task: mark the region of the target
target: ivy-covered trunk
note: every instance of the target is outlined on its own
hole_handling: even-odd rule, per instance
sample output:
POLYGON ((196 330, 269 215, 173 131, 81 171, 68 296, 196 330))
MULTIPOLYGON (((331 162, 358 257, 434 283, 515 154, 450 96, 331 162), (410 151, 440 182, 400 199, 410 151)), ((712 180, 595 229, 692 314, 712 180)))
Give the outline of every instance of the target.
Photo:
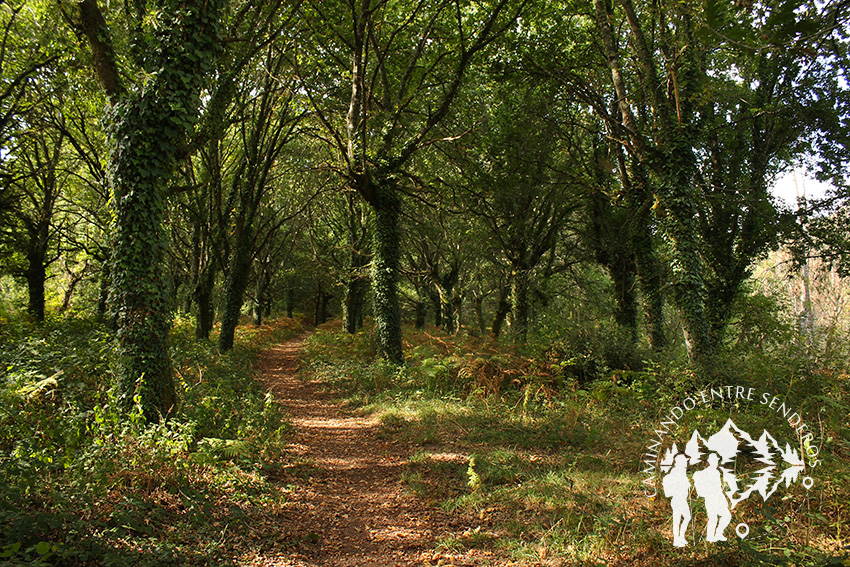
MULTIPOLYGON (((167 337, 170 326, 170 307, 162 263, 166 246, 166 236, 163 231, 164 209, 163 185, 172 165, 175 147, 160 148, 156 142, 158 125, 142 110, 150 104, 144 95, 126 102, 124 116, 116 119, 117 125, 114 140, 133 140, 134 135, 147 139, 142 143, 121 145, 114 158, 115 248, 113 258, 112 301, 116 316, 119 344, 118 352, 117 391, 119 404, 127 411, 131 408, 137 395, 147 420, 153 421, 172 412, 176 401, 171 362, 167 347, 167 337)), ((160 113, 167 114, 160 105, 160 113)))
POLYGON ((145 35, 150 50, 144 61, 150 68, 144 88, 127 88, 112 44, 110 31, 96 0, 80 0, 69 23, 88 41, 93 69, 110 100, 107 122, 111 148, 109 168, 114 208, 114 226, 111 303, 118 331, 116 382, 117 402, 128 411, 137 398, 148 422, 158 420, 173 411, 176 400, 171 363, 166 343, 170 324, 170 309, 167 286, 163 271, 163 260, 167 241, 163 226, 165 215, 165 189, 175 167, 177 155, 198 118, 200 94, 220 48, 219 21, 221 0, 165 0, 149 6, 163 15, 156 34, 145 35))
POLYGON ((732 314, 733 306, 741 291, 741 286, 748 270, 742 269, 739 277, 730 274, 728 279, 723 278, 710 282, 707 288, 708 305, 707 316, 713 345, 721 344, 732 314))
MULTIPOLYGON (((637 341, 638 331, 637 323, 638 317, 637 303, 634 290, 637 270, 634 251, 635 238, 632 233, 641 228, 635 226, 635 219, 630 210, 617 206, 612 206, 609 195, 601 191, 594 191, 589 196, 587 207, 589 219, 590 238, 597 262, 606 268, 612 280, 615 303, 614 318, 617 324, 628 332, 632 342, 637 341)), ((599 186, 604 186, 607 171, 603 173, 599 167, 599 186)))
POLYGON ((638 225, 635 240, 635 258, 637 269, 637 274, 644 306, 644 315, 648 332, 650 348, 657 352, 665 348, 667 343, 663 314, 664 300, 662 292, 662 282, 661 269, 652 246, 649 227, 645 225, 638 225))
POLYGON ((234 343, 235 330, 238 325, 245 294, 247 287, 251 261, 251 230, 245 225, 249 224, 241 216, 237 221, 236 240, 225 284, 225 303, 222 314, 221 326, 218 344, 219 352, 225 352, 231 350, 234 343))
POLYGON ((664 303, 662 266, 657 253, 652 228, 652 206, 654 199, 650 187, 646 169, 634 159, 626 161, 625 156, 620 154, 621 179, 627 188, 626 199, 631 225, 631 249, 634 255, 634 264, 641 295, 645 324, 647 330, 650 348, 657 352, 665 348, 667 344, 664 320, 664 303))
POLYGON ((400 310, 397 287, 397 282, 400 263, 400 200, 392 188, 382 185, 373 188, 373 199, 371 203, 374 217, 372 279, 375 323, 379 349, 381 356, 396 364, 402 364, 404 360, 402 346, 400 310))
POLYGON ((672 244, 673 258, 672 267, 674 298, 682 317, 689 358, 699 365, 704 365, 712 355, 713 348, 706 310, 706 288, 704 278, 704 264, 700 251, 697 210, 693 193, 692 178, 693 165, 690 161, 691 155, 688 147, 677 152, 664 153, 656 167, 660 177, 656 195, 659 206, 657 212, 663 234, 672 244))
POLYGON ((613 279, 616 305, 614 319, 618 325, 628 332, 632 341, 636 341, 638 332, 637 319, 638 312, 637 303, 634 292, 636 270, 634 258, 620 258, 611 267, 609 271, 613 279))

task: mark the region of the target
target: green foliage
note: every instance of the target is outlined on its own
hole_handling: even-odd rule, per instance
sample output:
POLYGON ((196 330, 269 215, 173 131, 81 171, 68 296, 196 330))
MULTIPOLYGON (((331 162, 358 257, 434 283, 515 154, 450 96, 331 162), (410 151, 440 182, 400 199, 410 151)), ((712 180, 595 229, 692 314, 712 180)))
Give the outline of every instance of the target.
POLYGON ((276 505, 284 497, 266 479, 266 473, 279 467, 287 425, 278 403, 253 380, 256 357, 262 349, 294 334, 291 327, 282 325, 241 333, 233 353, 222 357, 212 345, 191 340, 193 320, 178 319, 171 337, 171 354, 180 380, 177 387, 183 410, 168 420, 148 425, 138 395, 129 413, 116 403, 111 357, 115 347, 114 336, 93 319, 70 318, 50 320, 38 328, 18 318, 6 323, 0 341, 0 485, 0 553, 5 564, 32 564, 165 565, 218 563, 235 554, 217 536, 222 530, 252 522, 260 506, 276 505))
POLYGON ((207 82, 220 48, 219 32, 222 2, 167 2, 156 13, 159 21, 151 22, 149 52, 145 61, 151 80, 142 90, 108 92, 113 101, 109 111, 110 169, 115 211, 115 244, 112 259, 113 308, 118 328, 119 347, 117 381, 119 402, 128 410, 136 393, 141 397, 146 419, 155 421, 174 412, 176 402, 171 364, 166 347, 170 307, 161 269, 166 247, 164 229, 165 186, 176 165, 179 151, 198 119, 201 90, 207 82))
MULTIPOLYGON (((850 432, 845 421, 850 407, 846 361, 830 360, 826 366, 816 363, 774 297, 757 294, 736 301, 726 345, 718 356, 717 384, 743 384, 778 394, 823 430, 815 490, 800 490, 770 501, 772 507, 742 505, 741 512, 754 527, 749 538, 711 547, 695 547, 682 554, 669 546, 669 503, 662 497, 652 500, 641 497, 640 456, 658 420, 675 405, 706 386, 703 377, 690 370, 686 355, 675 348, 631 361, 635 368, 615 370, 615 362, 622 353, 636 354, 627 336, 620 341, 607 326, 566 324, 549 337, 549 349, 533 350, 544 343, 539 336, 520 352, 513 344, 447 336, 435 330, 405 332, 409 355, 403 368, 374 362, 368 352, 369 334, 353 336, 326 328, 309 337, 308 360, 317 377, 350 401, 380 415, 379 438, 411 445, 411 454, 402 479, 412 493, 448 512, 478 516, 480 528, 448 534, 437 542, 438 550, 459 554, 476 547, 511 555, 516 561, 562 560, 569 564, 704 565, 828 565, 846 527, 847 473, 845 464, 850 457, 850 432), (574 373, 580 362, 589 379, 580 384, 574 373)), ((729 417, 730 405, 688 413, 679 426, 682 432, 720 427, 729 417)), ((778 431, 783 417, 736 405, 736 422, 747 430, 778 431)), ((694 506, 695 522, 704 522, 704 509, 694 506)))

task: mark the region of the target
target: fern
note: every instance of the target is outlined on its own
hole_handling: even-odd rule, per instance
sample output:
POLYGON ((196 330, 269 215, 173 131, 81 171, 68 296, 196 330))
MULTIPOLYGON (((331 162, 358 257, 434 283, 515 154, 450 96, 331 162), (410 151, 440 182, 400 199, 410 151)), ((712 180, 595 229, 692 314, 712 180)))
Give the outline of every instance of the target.
POLYGON ((204 437, 198 444, 199 449, 206 452, 211 455, 231 459, 242 457, 249 457, 251 454, 251 446, 249 442, 243 440, 225 439, 209 437, 204 437))

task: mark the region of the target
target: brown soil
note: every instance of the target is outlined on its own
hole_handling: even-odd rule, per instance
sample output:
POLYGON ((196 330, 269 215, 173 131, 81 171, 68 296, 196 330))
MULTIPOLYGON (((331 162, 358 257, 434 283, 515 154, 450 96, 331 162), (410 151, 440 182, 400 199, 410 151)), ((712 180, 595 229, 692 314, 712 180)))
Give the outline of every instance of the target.
POLYGON ((459 554, 434 551, 439 538, 475 530, 477 517, 446 514, 407 491, 401 477, 413 447, 379 438, 377 420, 372 416, 356 415, 338 402, 317 383, 303 380, 298 376, 298 359, 303 336, 277 346, 266 353, 261 362, 262 379, 266 386, 287 409, 295 430, 290 442, 291 460, 287 475, 281 482, 292 483, 294 488, 284 509, 280 537, 292 543, 289 553, 281 557, 256 557, 250 565, 305 567, 324 566, 346 567, 353 566, 505 565, 488 551, 478 549, 459 554))

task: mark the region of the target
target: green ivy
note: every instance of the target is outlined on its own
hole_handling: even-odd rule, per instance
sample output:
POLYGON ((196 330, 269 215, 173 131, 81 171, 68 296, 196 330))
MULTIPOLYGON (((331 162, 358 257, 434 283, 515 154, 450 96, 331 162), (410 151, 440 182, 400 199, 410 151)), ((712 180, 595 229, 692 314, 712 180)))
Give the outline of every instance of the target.
POLYGON ((111 142, 110 173, 115 211, 115 242, 112 260, 112 302, 119 338, 117 384, 118 402, 126 409, 131 408, 134 396, 138 395, 146 418, 152 421, 173 412, 176 398, 166 339, 170 325, 168 290, 162 267, 167 239, 163 227, 165 208, 164 188, 175 166, 178 153, 198 118, 200 93, 211 70, 220 47, 218 24, 223 3, 219 0, 168 1, 162 3, 151 42, 150 66, 156 70, 141 88, 128 92, 114 104, 109 115, 111 142))

